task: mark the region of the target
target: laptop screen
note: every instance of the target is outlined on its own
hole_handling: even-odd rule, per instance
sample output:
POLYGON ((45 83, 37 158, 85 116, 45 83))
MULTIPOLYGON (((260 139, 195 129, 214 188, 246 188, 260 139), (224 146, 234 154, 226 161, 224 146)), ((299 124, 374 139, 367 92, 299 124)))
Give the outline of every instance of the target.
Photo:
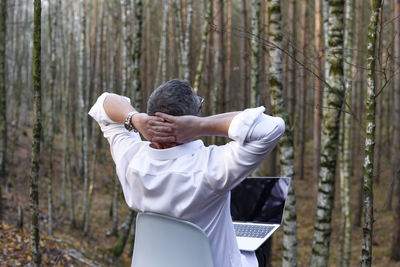
POLYGON ((277 178, 255 177, 246 179, 231 191, 231 216, 234 221, 251 222, 274 224, 281 224, 290 180, 289 178, 277 178))

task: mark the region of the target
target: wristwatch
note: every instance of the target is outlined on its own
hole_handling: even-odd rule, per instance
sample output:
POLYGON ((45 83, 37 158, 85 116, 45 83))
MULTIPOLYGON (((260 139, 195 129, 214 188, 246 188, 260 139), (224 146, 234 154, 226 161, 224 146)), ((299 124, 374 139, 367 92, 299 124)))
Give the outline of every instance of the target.
POLYGON ((133 131, 132 130, 135 132, 139 132, 138 131, 134 126, 131 121, 132 116, 135 116, 133 115, 140 113, 137 111, 133 111, 129 113, 128 114, 124 123, 125 128, 129 131, 133 131))

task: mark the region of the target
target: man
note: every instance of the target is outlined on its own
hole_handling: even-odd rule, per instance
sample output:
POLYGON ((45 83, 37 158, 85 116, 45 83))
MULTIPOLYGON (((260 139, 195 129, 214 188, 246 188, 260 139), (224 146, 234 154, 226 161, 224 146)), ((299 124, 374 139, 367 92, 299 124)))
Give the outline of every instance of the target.
POLYGON ((242 267, 259 266, 254 253, 241 253, 238 248, 230 212, 230 191, 257 168, 278 142, 284 131, 284 120, 263 114, 265 108, 261 107, 238 112, 233 112, 204 117, 199 117, 202 101, 194 92, 188 82, 175 79, 165 83, 153 91, 148 101, 147 114, 138 112, 131 106, 126 98, 113 94, 104 93, 99 98, 89 113, 99 124, 110 145, 111 152, 126 201, 129 207, 140 212, 147 211, 163 214, 192 222, 202 228, 209 239, 215 267, 242 267), (223 146, 205 146, 201 140, 192 141, 199 136, 225 136, 234 140, 223 146), (141 141, 138 131, 149 141, 141 141))

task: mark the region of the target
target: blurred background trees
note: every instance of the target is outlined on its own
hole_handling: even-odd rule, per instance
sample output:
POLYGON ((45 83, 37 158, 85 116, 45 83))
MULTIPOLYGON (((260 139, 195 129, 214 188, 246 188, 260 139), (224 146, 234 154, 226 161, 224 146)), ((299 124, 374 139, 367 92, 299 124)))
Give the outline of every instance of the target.
MULTIPOLYGON (((132 244, 135 213, 127 210, 108 150, 108 146, 94 122, 86 115, 99 94, 105 91, 126 95, 138 110, 145 111, 147 99, 152 90, 165 81, 174 78, 188 79, 198 94, 206 99, 202 116, 264 105, 268 113, 282 116, 286 122, 286 133, 280 145, 260 168, 259 174, 267 176, 285 175, 294 177, 283 231, 274 236, 272 255, 285 266, 306 265, 352 265, 362 253, 354 253, 354 245, 361 251, 361 227, 366 184, 363 172, 364 156, 373 153, 369 167, 368 177, 374 181, 366 192, 383 194, 373 205, 378 213, 370 217, 377 220, 377 231, 387 224, 396 229, 385 237, 392 241, 379 244, 391 250, 390 259, 399 261, 400 255, 400 226, 393 223, 400 219, 399 125, 400 55, 400 0, 366 1, 359 0, 280 0, 156 0, 82 0, 78 1, 42 0, 41 24, 41 89, 36 88, 38 81, 31 78, 34 68, 34 6, 32 0, 0 1, 0 215, 6 223, 18 218, 18 205, 22 211, 28 209, 27 186, 32 147, 32 130, 35 120, 34 107, 41 107, 43 128, 40 140, 42 147, 34 163, 41 166, 37 174, 39 189, 41 230, 48 233, 74 231, 88 239, 108 236, 107 246, 117 255, 123 253, 125 244, 132 244), (377 14, 376 28, 367 29, 372 14, 377 14), (376 127, 371 137, 369 129, 370 116, 374 116, 376 127), (338 249, 329 249, 332 242, 336 243, 343 239, 343 245, 338 249), (40 91, 43 97, 34 105, 34 97, 40 91), (372 41, 367 32, 376 35, 376 41, 372 41), (371 101, 375 101, 377 107, 371 108, 371 101), (375 150, 367 150, 372 143, 375 150)), ((227 139, 203 138, 207 145, 212 142, 225 143, 227 139)), ((381 242, 375 233, 371 239, 381 242)))

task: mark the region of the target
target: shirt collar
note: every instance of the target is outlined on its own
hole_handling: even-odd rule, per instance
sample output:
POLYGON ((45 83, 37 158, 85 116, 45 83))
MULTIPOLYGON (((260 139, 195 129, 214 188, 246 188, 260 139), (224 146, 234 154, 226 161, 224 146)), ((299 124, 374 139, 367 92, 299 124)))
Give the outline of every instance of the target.
POLYGON ((150 157, 157 160, 167 160, 174 159, 183 155, 194 152, 201 147, 204 146, 202 140, 198 140, 187 143, 166 149, 157 149, 150 147, 150 144, 148 144, 147 149, 150 157))

